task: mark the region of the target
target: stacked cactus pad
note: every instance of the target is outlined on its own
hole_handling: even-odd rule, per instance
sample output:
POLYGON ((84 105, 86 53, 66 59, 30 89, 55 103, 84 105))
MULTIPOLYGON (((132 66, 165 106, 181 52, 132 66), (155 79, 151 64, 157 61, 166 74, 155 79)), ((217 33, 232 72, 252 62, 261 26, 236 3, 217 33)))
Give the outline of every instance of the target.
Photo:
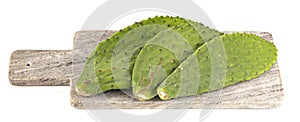
POLYGON ((133 24, 117 32, 109 38, 99 43, 96 48, 87 58, 80 76, 76 82, 76 90, 77 94, 85 96, 91 96, 99 94, 109 90, 118 89, 131 89, 134 96, 139 100, 149 100, 158 95, 163 100, 196 95, 211 91, 216 90, 245 81, 250 80, 259 76, 270 69, 277 60, 277 50, 274 44, 255 35, 243 33, 224 34, 208 27, 200 23, 178 17, 162 16, 157 16, 133 24))

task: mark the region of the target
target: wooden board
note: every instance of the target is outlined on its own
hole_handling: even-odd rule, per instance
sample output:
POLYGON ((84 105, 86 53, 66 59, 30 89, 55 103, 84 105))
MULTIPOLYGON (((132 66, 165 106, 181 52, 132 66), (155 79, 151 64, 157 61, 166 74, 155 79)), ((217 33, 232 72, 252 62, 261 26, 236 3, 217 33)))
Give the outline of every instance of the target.
MULTIPOLYGON (((283 90, 280 77, 279 70, 277 62, 270 71, 268 71, 259 77, 254 79, 250 81, 246 81, 220 90, 190 97, 175 99, 166 101, 162 101, 158 98, 148 101, 139 101, 122 92, 119 90, 109 91, 105 93, 96 96, 88 97, 84 97, 76 94, 75 91, 74 81, 76 81, 82 69, 82 65, 77 65, 78 67, 74 66, 74 76, 71 85, 71 103, 73 107, 84 109, 115 109, 113 108, 122 109, 168 109, 191 108, 195 109, 204 108, 210 108, 214 107, 219 108, 274 108, 279 107, 283 98, 283 90)), ((109 34, 104 34, 100 31, 85 31, 77 33, 74 43, 74 51, 73 49, 74 60, 79 60, 85 59, 94 48, 98 42, 95 42, 95 40, 101 41, 102 39, 107 37, 109 34), (82 53, 83 49, 91 49, 82 53)), ((264 32, 246 32, 249 33, 254 33, 270 41, 273 41, 271 34, 264 32)), ((127 90, 126 93, 130 93, 131 92, 127 90)), ((233 33, 231 32, 224 32, 227 33, 233 33)))
MULTIPOLYGON (((85 59, 88 55, 100 41, 108 37, 114 33, 114 31, 80 31, 75 34, 74 41, 74 50, 22 50, 16 51, 12 54, 10 64, 9 75, 10 83, 14 85, 25 86, 67 86, 71 80, 71 102, 72 106, 82 109, 88 108, 91 109, 112 109, 116 108, 120 109, 124 108, 128 109, 143 108, 209 108, 213 107, 220 108, 275 108, 281 105, 281 102, 283 98, 283 90, 279 72, 278 64, 276 63, 270 71, 268 71, 259 77, 252 80, 243 82, 217 91, 207 93, 200 95, 166 101, 162 101, 157 98, 150 101, 138 101, 125 94, 118 90, 110 91, 103 94, 91 97, 85 97, 77 95, 75 92, 74 82, 78 77, 80 73, 85 59)), ((249 33, 254 33, 270 41, 274 41, 270 33, 264 32, 246 32, 249 33)), ((228 34, 232 32, 224 32, 228 34)))

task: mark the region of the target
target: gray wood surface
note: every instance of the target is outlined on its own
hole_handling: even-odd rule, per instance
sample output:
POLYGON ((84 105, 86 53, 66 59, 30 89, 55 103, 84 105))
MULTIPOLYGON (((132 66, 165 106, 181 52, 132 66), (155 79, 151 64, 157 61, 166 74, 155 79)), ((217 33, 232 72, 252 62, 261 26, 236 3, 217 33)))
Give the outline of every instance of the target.
MULTIPOLYGON (((130 90, 125 90, 125 92, 118 90, 110 91, 96 96, 88 97, 79 96, 75 92, 74 82, 78 77, 81 71, 85 59, 88 55, 100 41, 108 37, 114 33, 113 31, 80 31, 75 34, 74 41, 74 50, 19 50, 14 52, 11 57, 9 75, 10 83, 14 85, 25 86, 64 86, 69 85, 71 80, 71 102, 72 106, 82 109, 109 109, 118 108, 118 109, 153 108, 213 108, 275 108, 281 105, 283 97, 283 90, 278 66, 277 62, 270 71, 268 71, 259 77, 252 80, 243 82, 220 90, 194 96, 165 101, 162 101, 158 98, 148 101, 138 101, 125 93, 130 93, 130 90)), ((254 33, 270 41, 274 41, 270 33, 264 32, 246 32, 249 33, 254 33)), ((224 32, 228 34, 232 32, 224 32)))
MULTIPOLYGON (((132 97, 130 90, 119 90, 109 91, 103 94, 98 95, 90 97, 86 97, 82 96, 76 94, 75 89, 74 83, 80 74, 83 65, 81 64, 73 67, 74 69, 74 76, 71 85, 71 102, 72 106, 82 109, 111 109, 115 108, 122 109, 162 109, 166 108, 168 109, 191 108, 195 109, 202 108, 275 108, 281 105, 281 102, 283 98, 283 89, 281 83, 278 65, 277 62, 270 71, 268 71, 259 77, 254 79, 250 81, 246 81, 235 85, 227 87, 221 90, 211 92, 195 96, 182 98, 165 101, 162 101, 158 98, 148 101, 139 101, 132 97)), ((88 55, 92 50, 98 42, 94 41, 100 41, 108 36, 110 34, 104 34, 100 31, 86 31, 78 33, 74 41, 74 60, 81 60, 88 56, 88 55), (83 49, 91 49, 82 53, 83 49)), ((274 41, 270 33, 264 32, 245 32, 248 33, 253 33, 258 35, 270 41, 274 41)), ((227 33, 233 33, 231 32, 224 32, 227 33)))
POLYGON ((12 53, 9 68, 9 79, 11 84, 19 86, 68 86, 72 75, 72 51, 70 50, 18 50, 12 53))

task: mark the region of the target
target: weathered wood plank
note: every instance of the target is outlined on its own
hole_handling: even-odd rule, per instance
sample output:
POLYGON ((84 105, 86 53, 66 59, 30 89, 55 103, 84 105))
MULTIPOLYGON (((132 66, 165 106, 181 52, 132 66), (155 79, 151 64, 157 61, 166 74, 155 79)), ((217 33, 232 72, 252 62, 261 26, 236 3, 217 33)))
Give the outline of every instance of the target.
MULTIPOLYGON (((115 108, 122 109, 151 109, 153 108, 158 109, 169 108, 167 109, 188 108, 210 108, 215 105, 216 108, 274 108, 279 107, 283 98, 283 90, 280 77, 279 70, 277 62, 270 71, 268 71, 259 77, 254 79, 250 81, 247 81, 225 88, 222 90, 215 91, 192 97, 188 97, 165 101, 162 101, 157 98, 149 101, 138 101, 132 97, 130 90, 123 90, 126 92, 124 93, 119 90, 109 91, 105 93, 96 96, 88 97, 84 97, 76 94, 75 91, 74 80, 75 82, 78 77, 82 69, 82 65, 77 65, 78 67, 74 66, 74 76, 71 85, 71 102, 72 106, 82 109, 111 109, 115 108)), ((79 32, 78 38, 75 38, 74 45, 74 58, 77 60, 84 59, 91 51, 82 52, 81 50, 86 49, 94 49, 94 46, 99 42, 89 41, 94 40, 102 41, 96 33, 102 33, 97 31, 87 31, 83 32, 79 32), (89 45, 83 45, 83 43, 87 44, 89 45)), ((274 41, 270 33, 264 32, 246 32, 256 34, 270 41, 274 41)), ((224 32, 227 33, 233 33, 231 32, 224 32)))
MULTIPOLYGON (((78 77, 80 73, 85 59, 88 55, 100 41, 108 37, 114 33, 113 31, 80 31, 75 34, 74 43, 74 50, 62 50, 58 51, 52 50, 23 50, 15 51, 12 55, 10 64, 9 77, 11 84, 23 86, 39 86, 48 85, 52 86, 61 85, 69 85, 70 79, 73 79, 71 83, 71 103, 74 107, 83 109, 87 108, 92 109, 101 109, 124 108, 134 109, 135 108, 186 108, 184 107, 193 108, 209 108, 214 105, 217 108, 274 108, 280 106, 283 98, 283 91, 277 62, 270 71, 268 71, 259 77, 252 80, 243 82, 220 90, 207 93, 193 97, 182 98, 166 101, 162 101, 157 98, 150 101, 138 101, 122 92, 119 90, 110 91, 103 94, 91 97, 85 97, 77 95, 75 92, 74 82, 78 77)), ((271 34, 264 32, 246 32, 249 33, 254 33, 270 41, 273 41, 271 34)), ((126 93, 131 93, 128 89, 126 93)), ((224 32, 228 34, 232 32, 224 32)))

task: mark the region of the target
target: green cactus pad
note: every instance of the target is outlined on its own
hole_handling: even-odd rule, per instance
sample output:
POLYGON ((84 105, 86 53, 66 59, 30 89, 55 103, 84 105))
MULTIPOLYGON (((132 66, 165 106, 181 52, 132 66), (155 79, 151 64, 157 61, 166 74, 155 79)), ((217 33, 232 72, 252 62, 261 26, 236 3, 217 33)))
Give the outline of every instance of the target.
POLYGON ((208 42, 214 38, 218 37, 223 34, 215 30, 209 28, 199 23, 188 21, 188 23, 166 30, 162 31, 156 36, 147 42, 147 44, 143 47, 136 60, 133 71, 132 76, 132 80, 133 94, 140 100, 148 100, 156 96, 157 94, 156 90, 158 86, 174 69, 190 55, 199 47, 205 43, 208 42))
POLYGON ((238 33, 234 34, 230 34, 221 36, 206 44, 205 44, 199 48, 190 56, 163 81, 157 89, 157 93, 162 100, 166 100, 180 97, 196 95, 214 90, 221 89, 228 86, 244 81, 250 80, 259 76, 271 68, 276 61, 277 57, 277 50, 272 42, 267 41, 255 35, 242 33, 238 33))
POLYGON ((138 22, 119 31, 107 39, 98 44, 96 48, 90 55, 85 62, 82 73, 79 78, 76 82, 76 92, 81 95, 88 96, 94 95, 113 89, 126 89, 131 87, 131 76, 130 76, 135 59, 138 54, 140 49, 148 40, 152 38, 158 33, 162 30, 176 26, 186 23, 185 19, 177 17, 173 17, 165 16, 167 17, 159 16, 161 17, 156 16, 156 17, 145 20, 138 22), (120 57, 125 59, 113 60, 112 57, 120 57), (122 63, 130 64, 127 68, 122 65, 122 63), (125 52, 130 48, 135 48, 130 52, 125 52), (129 57, 126 55, 131 55, 130 59, 123 57, 129 57), (123 46, 117 46, 121 43, 124 43, 123 46), (116 76, 119 80, 113 80, 116 76), (117 71, 113 75, 113 70, 117 71), (129 44, 132 47, 128 47, 129 44), (114 64, 114 66, 111 65, 114 64))

